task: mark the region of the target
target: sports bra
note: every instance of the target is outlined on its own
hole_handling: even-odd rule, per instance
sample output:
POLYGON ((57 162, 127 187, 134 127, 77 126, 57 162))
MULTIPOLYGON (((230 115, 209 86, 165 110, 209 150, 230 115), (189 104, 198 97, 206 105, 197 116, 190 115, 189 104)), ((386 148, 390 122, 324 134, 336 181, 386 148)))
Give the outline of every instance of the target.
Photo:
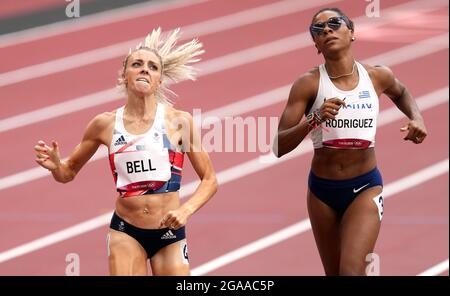
POLYGON ((329 119, 316 128, 311 133, 311 138, 315 149, 324 147, 343 149, 362 149, 374 147, 377 122, 377 118, 379 111, 379 99, 368 73, 364 67, 359 63, 355 61, 359 75, 359 80, 358 84, 353 90, 347 91, 338 89, 331 81, 323 64, 319 66, 320 78, 318 92, 315 100, 309 113, 311 113, 320 108, 325 99, 336 97, 345 101, 347 107, 341 106, 338 114, 334 120, 329 119))
POLYGON ((152 126, 146 133, 135 135, 128 133, 124 126, 123 121, 124 105, 116 110, 114 131, 109 149, 109 160, 111 169, 117 190, 121 197, 126 197, 149 194, 178 191, 180 187, 184 155, 184 151, 178 151, 169 141, 164 123, 165 119, 165 106, 158 102, 155 118, 152 126))

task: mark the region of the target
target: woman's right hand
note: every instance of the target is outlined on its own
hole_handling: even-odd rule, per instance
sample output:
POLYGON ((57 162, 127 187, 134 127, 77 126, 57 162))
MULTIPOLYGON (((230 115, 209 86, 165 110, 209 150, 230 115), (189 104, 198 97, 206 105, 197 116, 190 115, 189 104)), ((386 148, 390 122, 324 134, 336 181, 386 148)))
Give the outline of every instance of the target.
POLYGON ((48 146, 45 142, 41 140, 37 144, 34 148, 36 152, 36 162, 43 167, 51 171, 58 169, 60 167, 61 163, 58 144, 56 141, 52 141, 52 147, 48 146))
POLYGON ((328 99, 324 99, 324 102, 320 108, 320 115, 322 122, 323 122, 329 119, 335 119, 335 117, 338 113, 341 106, 346 106, 345 101, 335 97, 328 99))

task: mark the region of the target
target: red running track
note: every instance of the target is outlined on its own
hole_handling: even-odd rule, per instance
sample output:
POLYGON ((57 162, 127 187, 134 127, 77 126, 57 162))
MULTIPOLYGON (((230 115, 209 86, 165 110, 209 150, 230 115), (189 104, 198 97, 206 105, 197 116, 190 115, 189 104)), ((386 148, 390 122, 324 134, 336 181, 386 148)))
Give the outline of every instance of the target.
MULTIPOLYGON (((211 260, 286 227, 307 217, 305 197, 306 181, 311 153, 244 176, 222 185, 218 193, 187 225, 192 269, 211 260)), ((74 182, 64 185, 56 184, 49 176, 1 190, 1 198, 5 200, 0 211, 0 229, 3 238, 0 242, 0 254, 15 247, 71 226, 112 210, 115 193, 107 162, 103 159, 87 164, 74 182)), ((381 258, 381 274, 415 275, 448 258, 448 172, 390 197, 386 202, 386 213, 376 250, 381 258)), ((312 46, 201 77, 196 83, 182 83, 174 88, 181 98, 176 107, 189 111, 199 107, 207 111, 289 84, 298 76, 321 61, 312 46)), ((120 64, 119 58, 0 88, 0 97, 5 98, 8 108, 2 111, 2 118, 8 117, 111 87, 120 64)), ((422 145, 417 146, 403 141, 399 129, 406 121, 402 118, 379 128, 377 139, 377 157, 384 180, 387 184, 448 158, 448 100, 424 111, 430 138, 422 145)), ((124 101, 116 101, 2 133, 5 142, 0 160, 7 165, 0 168, 0 179, 34 167, 32 147, 37 139, 59 139, 63 155, 67 155, 80 138, 86 123, 97 113, 118 107, 124 101)), ((106 225, 97 229, 10 260, 0 264, 0 275, 64 275, 67 253, 80 254, 82 276, 107 274, 105 235, 108 229, 106 225)), ((323 273, 311 232, 307 231, 210 272, 214 275, 318 275, 323 273)), ((315 8, 201 37, 207 50, 204 61, 305 31, 315 8)), ((82 32, 86 39, 74 46, 54 46, 64 40, 72 40, 79 32, 33 41, 40 50, 36 55, 27 55, 25 61, 11 58, 1 71, 7 71, 142 36, 145 30, 133 31, 140 24, 131 20, 119 23, 127 29, 119 34, 105 34, 100 32, 115 32, 117 24, 105 25, 82 32), (56 51, 44 51, 47 47, 56 51)), ((448 48, 391 67, 417 98, 448 86, 448 48)), ((355 56, 361 60, 448 32, 448 26, 428 24, 422 28, 409 27, 407 35, 402 21, 376 29, 389 33, 389 39, 367 35, 354 44, 355 56)), ((241 4, 227 5, 227 1, 210 1, 196 5, 208 7, 211 14, 187 7, 168 12, 179 14, 175 20, 158 13, 153 16, 170 27, 186 25, 276 1, 247 1, 241 4)), ((215 152, 210 154, 218 172, 255 158, 259 153, 236 153, 215 152)), ((249 112, 243 116, 279 116, 284 106, 283 102, 249 112)), ((354 17, 364 14, 364 5, 347 0, 335 4, 354 17)), ((424 19, 448 17, 448 6, 421 15, 424 19)), ((0 49, 12 57, 23 55, 23 44, 0 49)), ((185 185, 196 178, 188 164, 184 178, 185 185)), ((380 98, 382 111, 392 107, 392 103, 384 96, 380 98)), ((409 1, 392 1, 391 6, 409 1)))

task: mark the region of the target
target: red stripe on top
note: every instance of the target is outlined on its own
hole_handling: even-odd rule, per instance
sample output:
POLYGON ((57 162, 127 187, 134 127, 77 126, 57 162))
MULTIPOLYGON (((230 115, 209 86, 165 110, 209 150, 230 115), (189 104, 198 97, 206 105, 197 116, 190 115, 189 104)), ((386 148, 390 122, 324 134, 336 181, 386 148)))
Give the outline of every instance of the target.
POLYGON ((325 146, 344 149, 350 149, 354 148, 361 149, 365 149, 369 147, 372 142, 367 140, 359 139, 333 139, 335 140, 324 141, 323 144, 325 146))
POLYGON ((117 184, 117 173, 114 161, 114 155, 115 157, 114 153, 113 153, 109 155, 109 159, 110 165, 114 180, 114 183, 117 184))
POLYGON ((126 149, 132 145, 133 145, 145 137, 138 137, 134 139, 121 147, 120 149, 113 153, 120 153, 124 151, 126 149))
POLYGON ((129 184, 128 184, 117 189, 120 192, 132 192, 137 193, 135 192, 139 191, 156 190, 157 190, 163 186, 167 181, 140 181, 142 182, 137 182, 129 184))
POLYGON ((184 153, 180 152, 176 152, 171 150, 169 150, 169 160, 172 165, 172 166, 176 166, 177 168, 182 169, 184 160, 184 153))

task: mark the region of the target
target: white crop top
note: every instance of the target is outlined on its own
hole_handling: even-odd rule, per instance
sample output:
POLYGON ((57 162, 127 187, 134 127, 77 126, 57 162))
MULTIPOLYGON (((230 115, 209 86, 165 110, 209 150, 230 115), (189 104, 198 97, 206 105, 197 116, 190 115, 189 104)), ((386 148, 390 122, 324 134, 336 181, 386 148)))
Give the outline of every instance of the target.
POLYGON ((359 80, 358 84, 353 90, 347 91, 338 89, 331 81, 323 64, 319 66, 320 77, 319 86, 316 98, 309 113, 311 113, 320 108, 325 99, 336 97, 343 100, 345 98, 346 107, 341 107, 338 114, 334 120, 327 120, 311 132, 311 138, 313 142, 314 149, 325 147, 344 149, 362 149, 374 147, 377 122, 377 118, 379 111, 379 102, 378 97, 367 71, 360 63, 356 62, 359 75, 359 80))
POLYGON ((165 108, 164 104, 158 103, 155 118, 152 126, 146 133, 138 135, 129 134, 126 130, 123 123, 123 118, 124 106, 116 110, 116 114, 114 131, 111 143, 109 149, 109 156, 110 164, 117 190, 122 197, 173 191, 179 190, 183 163, 184 153, 177 151, 169 142, 164 124, 165 108))

